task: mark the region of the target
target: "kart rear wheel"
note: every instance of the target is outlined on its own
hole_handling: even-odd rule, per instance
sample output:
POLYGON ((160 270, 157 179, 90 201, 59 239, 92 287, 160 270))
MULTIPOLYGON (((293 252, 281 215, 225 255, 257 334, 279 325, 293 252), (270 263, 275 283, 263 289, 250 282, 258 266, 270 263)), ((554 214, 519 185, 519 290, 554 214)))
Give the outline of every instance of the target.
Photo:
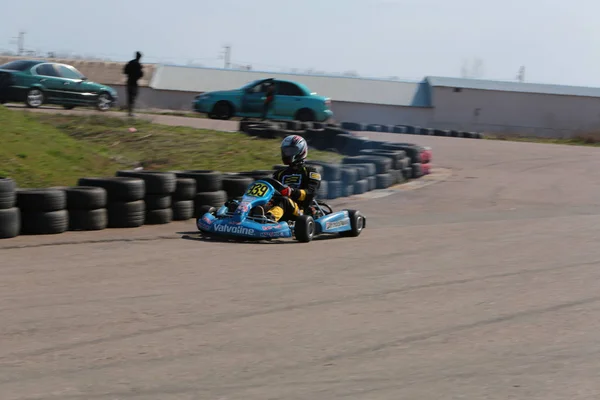
POLYGON ((305 243, 309 242, 313 239, 315 231, 315 222, 313 218, 309 215, 300 215, 295 222, 295 234, 297 241, 305 243))
POLYGON ((357 210, 348 210, 351 224, 351 229, 347 231, 341 232, 340 235, 344 237, 358 237, 366 225, 366 220, 364 216, 357 210))

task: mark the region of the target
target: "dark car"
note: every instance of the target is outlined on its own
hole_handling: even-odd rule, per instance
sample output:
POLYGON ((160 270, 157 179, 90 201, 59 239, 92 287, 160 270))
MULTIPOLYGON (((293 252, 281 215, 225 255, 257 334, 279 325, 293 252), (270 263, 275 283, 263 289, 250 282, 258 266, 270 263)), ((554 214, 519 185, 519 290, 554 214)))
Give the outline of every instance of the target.
POLYGON ((0 66, 0 104, 11 102, 25 103, 28 107, 37 108, 44 104, 61 105, 68 109, 78 106, 93 106, 102 111, 107 111, 115 104, 118 98, 116 90, 108 86, 90 81, 74 67, 66 64, 37 60, 15 60, 0 66))

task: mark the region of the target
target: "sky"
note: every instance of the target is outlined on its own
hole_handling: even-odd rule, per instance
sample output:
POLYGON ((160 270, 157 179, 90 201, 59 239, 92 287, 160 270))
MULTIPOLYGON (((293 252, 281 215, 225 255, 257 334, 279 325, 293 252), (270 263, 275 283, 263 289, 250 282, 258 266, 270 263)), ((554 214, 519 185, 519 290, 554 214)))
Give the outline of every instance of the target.
POLYGON ((5 2, 1 8, 5 17, 0 27, 0 51, 18 49, 14 39, 22 29, 25 33, 25 49, 46 53, 52 51, 107 57, 118 61, 131 59, 137 49, 145 55, 141 62, 177 64, 195 63, 210 67, 222 67, 225 61, 219 58, 225 45, 231 46, 231 64, 252 65, 254 70, 290 72, 294 68, 301 72, 311 69, 327 73, 356 72, 359 76, 381 78, 396 77, 407 80, 420 80, 429 75, 459 77, 466 65, 471 77, 498 80, 515 80, 520 67, 525 66, 525 82, 546 83, 600 87, 600 1, 588 0, 300 0, 105 0, 24 0, 5 2), (473 68, 478 59, 480 64, 478 69, 473 68))

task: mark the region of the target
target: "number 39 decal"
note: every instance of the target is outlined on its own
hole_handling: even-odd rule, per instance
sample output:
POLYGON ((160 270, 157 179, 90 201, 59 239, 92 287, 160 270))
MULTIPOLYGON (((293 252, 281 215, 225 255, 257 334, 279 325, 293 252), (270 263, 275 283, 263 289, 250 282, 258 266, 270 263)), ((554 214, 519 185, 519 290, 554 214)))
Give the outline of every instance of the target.
POLYGON ((267 192, 268 190, 268 186, 262 183, 255 183, 250 187, 246 193, 247 195, 255 197, 260 197, 264 196, 267 192))

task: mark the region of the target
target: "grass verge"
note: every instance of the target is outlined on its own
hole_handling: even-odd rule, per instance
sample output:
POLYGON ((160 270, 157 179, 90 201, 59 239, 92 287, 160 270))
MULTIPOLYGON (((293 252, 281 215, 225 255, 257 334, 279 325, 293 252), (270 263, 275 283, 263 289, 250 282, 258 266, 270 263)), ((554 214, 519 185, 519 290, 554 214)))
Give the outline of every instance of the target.
MULTIPOLYGON (((141 120, 130 121, 125 119, 95 115, 60 115, 30 112, 19 110, 10 110, 0 106, 0 175, 14 178, 20 187, 43 187, 76 184, 78 178, 85 176, 114 176, 116 169, 126 169, 141 166, 145 169, 159 170, 208 169, 230 172, 257 169, 268 169, 281 162, 279 152, 280 139, 269 140, 253 138, 241 133, 220 132, 186 127, 160 125, 141 120)), ((334 153, 310 150, 309 159, 339 162, 341 156, 334 153)))

